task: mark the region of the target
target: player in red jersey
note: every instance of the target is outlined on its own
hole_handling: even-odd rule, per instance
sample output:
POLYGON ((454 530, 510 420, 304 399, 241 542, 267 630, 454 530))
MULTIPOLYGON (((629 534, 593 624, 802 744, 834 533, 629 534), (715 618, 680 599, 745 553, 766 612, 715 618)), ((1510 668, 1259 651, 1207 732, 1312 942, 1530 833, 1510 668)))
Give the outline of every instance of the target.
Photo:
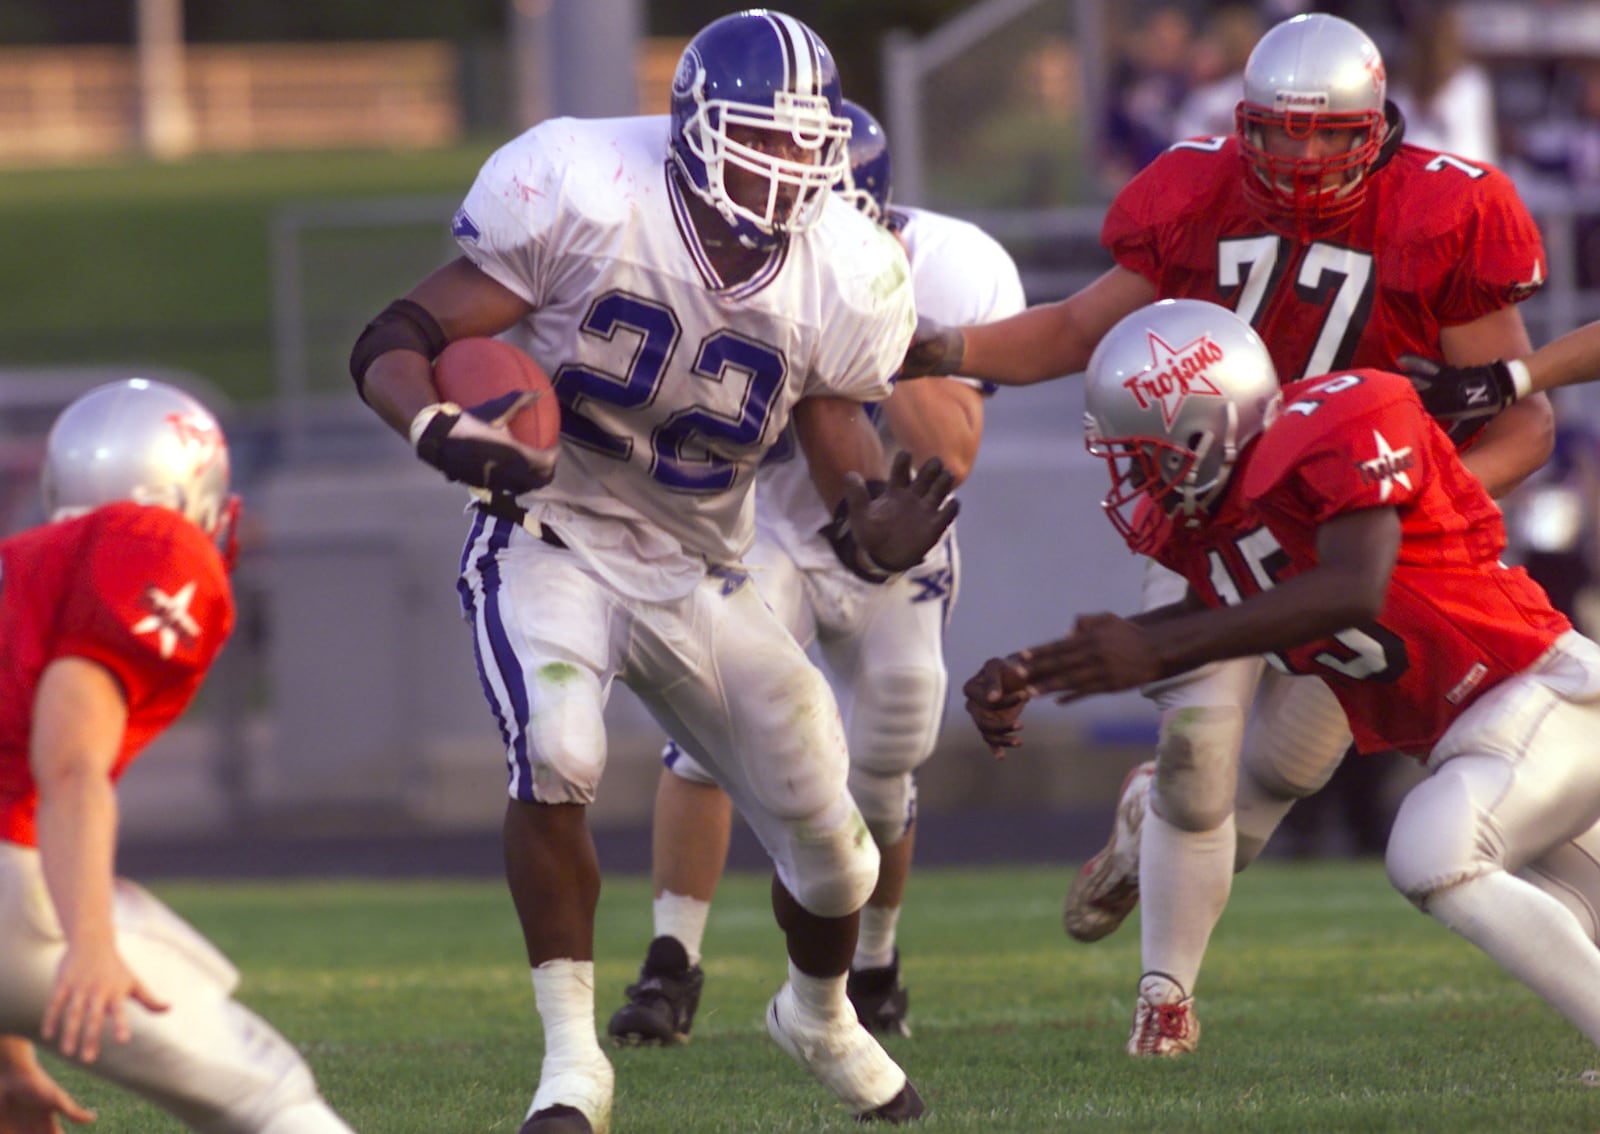
POLYGON ((233 626, 234 608, 228 573, 236 499, 230 495, 227 444, 214 418, 198 401, 171 386, 135 379, 96 388, 62 411, 49 436, 42 483, 49 522, 0 541, 0 1126, 0 1134, 54 1134, 57 1113, 79 1123, 93 1119, 37 1064, 32 1043, 51 1043, 60 1054, 143 1096, 206 1134, 350 1134, 319 1095, 311 1073, 292 1045, 232 998, 239 974, 211 944, 144 889, 114 876, 115 783, 139 752, 186 709, 233 626))
MULTIPOLYGON (((1227 305, 1260 332, 1284 381, 1350 367, 1393 367, 1406 352, 1464 367, 1524 354, 1531 347, 1516 304, 1543 284, 1545 260, 1539 233, 1508 179, 1492 168, 1402 144, 1403 122, 1386 97, 1382 57, 1365 33, 1337 17, 1310 14, 1283 22, 1265 35, 1247 62, 1236 135, 1180 141, 1126 186, 1108 210, 1101 237, 1117 265, 1079 293, 985 326, 922 329, 906 360, 906 374, 961 374, 1005 384, 1029 384, 1082 370, 1103 334, 1123 316, 1159 298, 1196 298, 1227 305)), ((1258 681, 1259 663, 1240 659, 1174 677, 1143 691, 1162 710, 1156 760, 1134 770, 1125 783, 1111 840, 1077 877, 1066 899, 1065 924, 1072 936, 1090 942, 1113 932, 1143 895, 1143 977, 1129 1053, 1170 1055, 1192 1050, 1192 994, 1211 931, 1225 906, 1233 872, 1252 861, 1293 803, 1324 785, 1349 744, 1346 722, 1324 687, 1269 672, 1258 681)), ((1548 401, 1534 397, 1497 419, 1463 456, 1468 469, 1496 496, 1512 488, 1546 461, 1554 440, 1548 401)), ((1182 596, 1183 582, 1154 565, 1146 572, 1145 605, 1155 608, 1182 596)))
POLYGON ((990 661, 966 686, 969 710, 997 755, 1018 743, 1018 717, 1029 698, 1051 694, 1066 700, 1138 686, 1219 659, 1266 655, 1275 667, 1324 680, 1346 710, 1361 752, 1398 749, 1423 759, 1431 775, 1408 794, 1386 850, 1389 878, 1414 904, 1475 944, 1600 1044, 1600 954, 1594 902, 1600 899, 1600 766, 1589 755, 1600 722, 1600 647, 1572 629, 1523 570, 1499 562, 1506 541, 1499 511, 1400 375, 1365 368, 1303 380, 1278 390, 1268 351, 1247 324, 1223 308, 1196 301, 1168 301, 1137 312, 1109 331, 1090 364, 1086 387, 1088 447, 1112 468, 1107 510, 1131 547, 1184 574, 1190 589, 1183 601, 1127 619, 1108 614, 1082 615, 1065 638, 990 661), (1180 381, 1150 357, 1156 341, 1182 345, 1180 381))

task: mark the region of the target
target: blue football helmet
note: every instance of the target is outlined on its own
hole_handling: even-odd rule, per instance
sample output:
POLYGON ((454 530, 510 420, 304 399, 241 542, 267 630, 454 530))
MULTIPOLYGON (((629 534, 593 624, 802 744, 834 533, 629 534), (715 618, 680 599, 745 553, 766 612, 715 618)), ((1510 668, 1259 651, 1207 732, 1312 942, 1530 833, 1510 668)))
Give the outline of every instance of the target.
POLYGON ((849 167, 845 176, 834 191, 865 215, 881 224, 887 224, 892 184, 890 151, 884 131, 876 119, 861 106, 849 100, 843 102, 843 114, 851 123, 849 146, 849 167))
POLYGON ((694 192, 715 208, 748 247, 768 247, 815 224, 829 191, 848 171, 850 122, 843 116, 841 84, 833 58, 818 36, 798 19, 775 11, 756 9, 725 16, 702 29, 685 48, 674 77, 671 95, 670 154, 694 192), (739 200, 728 189, 728 169, 742 170, 765 180, 764 200, 739 200), (771 149, 748 140, 751 129, 771 134, 771 149))

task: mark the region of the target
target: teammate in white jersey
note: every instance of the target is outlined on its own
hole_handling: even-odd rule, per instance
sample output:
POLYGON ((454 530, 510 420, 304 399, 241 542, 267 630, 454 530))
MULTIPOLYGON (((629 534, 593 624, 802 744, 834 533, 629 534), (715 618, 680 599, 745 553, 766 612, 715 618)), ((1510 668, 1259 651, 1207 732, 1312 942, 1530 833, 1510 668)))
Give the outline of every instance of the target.
POLYGON ((905 1074, 854 1016, 844 991, 861 908, 877 880, 878 855, 847 789, 847 755, 840 713, 824 678, 757 594, 741 561, 754 536, 754 478, 761 459, 791 425, 830 504, 839 504, 834 550, 863 574, 885 582, 922 559, 954 517, 948 475, 933 461, 913 477, 899 460, 875 493, 864 480, 883 477, 883 452, 862 404, 883 400, 915 323, 908 261, 892 236, 851 209, 823 206, 847 166, 847 123, 833 59, 811 29, 780 12, 747 11, 719 19, 690 40, 674 77, 671 117, 547 121, 507 145, 487 161, 453 223, 463 253, 380 314, 359 338, 350 363, 367 402, 432 464, 478 491, 458 588, 475 636, 482 685, 506 740, 510 777, 504 844, 508 882, 523 929, 545 1041, 542 1075, 521 1134, 604 1133, 610 1121, 614 1071, 599 1045, 594 1021, 593 930, 601 878, 586 817, 607 757, 602 711, 614 680, 628 684, 677 743, 707 767, 753 826, 776 866, 772 903, 789 948, 789 979, 768 1006, 771 1036, 860 1116, 895 1122, 918 1118, 924 1105, 905 1074), (491 408, 441 404, 428 363, 449 340, 505 332, 551 375, 563 411, 559 456, 517 444, 491 408))
MULTIPOLYGON (((847 991, 860 1019, 870 1031, 906 1033, 907 992, 900 981, 895 929, 913 854, 917 768, 931 755, 942 719, 947 685, 942 636, 957 592, 959 563, 954 528, 920 566, 882 587, 864 582, 842 566, 823 535, 830 511, 791 444, 770 453, 757 478, 757 541, 747 561, 759 592, 804 646, 818 645, 845 704, 851 792, 881 853, 878 883, 864 909, 847 991)), ((622 1043, 664 1044, 687 1042, 704 981, 701 947, 709 910, 726 858, 731 832, 731 803, 704 768, 677 745, 668 743, 654 809, 654 934, 639 976, 607 1028, 622 1043)), ((890 209, 890 154, 882 129, 867 111, 846 100, 844 113, 851 119, 850 175, 837 194, 901 237, 909 253, 917 311, 937 321, 984 322, 1021 311, 1026 304, 1015 264, 998 242, 968 223, 919 209, 890 209)), ((982 382, 938 378, 899 386, 877 413, 886 447, 909 450, 914 464, 938 455, 958 485, 976 458, 982 430, 982 382)))

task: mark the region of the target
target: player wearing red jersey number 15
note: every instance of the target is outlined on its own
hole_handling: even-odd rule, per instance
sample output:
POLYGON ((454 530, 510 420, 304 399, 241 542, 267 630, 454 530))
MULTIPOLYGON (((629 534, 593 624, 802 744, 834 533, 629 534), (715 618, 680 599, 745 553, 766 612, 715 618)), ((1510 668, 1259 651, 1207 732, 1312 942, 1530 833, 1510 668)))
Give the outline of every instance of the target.
POLYGON ((1196 301, 1167 301, 1130 315, 1106 335, 1089 366, 1086 390, 1088 447, 1110 466, 1113 490, 1104 503, 1131 546, 1156 558, 1188 581, 1184 599, 1130 620, 1107 614, 1081 615, 1068 637, 991 660, 965 687, 973 717, 996 749, 1017 744, 1020 712, 1031 696, 1075 698, 1137 686, 1216 660, 1265 654, 1277 668, 1328 683, 1346 712, 1361 753, 1398 749, 1423 760, 1430 775, 1404 799, 1387 848, 1388 877, 1410 901, 1481 949, 1600 1044, 1600 857, 1600 766, 1591 753, 1600 718, 1600 647, 1572 629, 1523 570, 1502 565, 1505 537, 1501 514, 1400 375, 1366 368, 1307 379, 1276 389, 1269 353, 1248 326, 1226 309, 1196 301), (1149 398, 1143 384, 1152 340, 1199 343, 1186 384, 1167 401, 1149 398))
POLYGON ((237 501, 229 494, 228 448, 216 421, 197 400, 167 385, 136 379, 97 388, 66 407, 50 431, 42 473, 47 523, 0 541, 0 1131, 48 1134, 58 1113, 80 1123, 91 1117, 50 1080, 33 1057, 33 1042, 50 1043, 63 1056, 141 1095, 202 1134, 351 1134, 320 1097, 310 1070, 291 1044, 232 997, 240 975, 217 949, 144 889, 113 875, 117 778, 190 703, 233 625, 234 609, 228 574, 237 501))
MULTIPOLYGON (((922 330, 907 359, 907 372, 958 373, 1023 385, 1083 370, 1099 340, 1119 319, 1156 299, 1195 298, 1229 307, 1259 332, 1282 382, 1354 366, 1394 369, 1404 353, 1466 366, 1527 354, 1530 345, 1516 305, 1543 284, 1546 263, 1538 231, 1507 177, 1492 168, 1403 143, 1403 120, 1387 98, 1383 59, 1368 36, 1343 19, 1316 13, 1284 21, 1264 35, 1247 62, 1234 135, 1179 141, 1122 189, 1108 210, 1101 235, 1117 266, 1075 295, 987 325, 922 330)), ((1086 941, 1109 935, 1142 900, 1142 992, 1127 1050, 1134 1055, 1176 1055, 1193 1049, 1197 1036, 1192 997, 1209 937, 1227 901, 1233 871, 1252 861, 1296 799, 1325 784, 1349 744, 1343 715, 1321 684, 1263 669, 1260 659, 1235 659, 1174 676, 1144 690, 1161 713, 1155 762, 1129 777, 1107 848, 1088 862, 1067 895, 1064 924, 1073 936, 1086 941)), ((1496 496, 1542 465, 1554 442, 1547 400, 1532 397, 1501 416, 1462 454, 1467 468, 1496 496)), ((1183 580, 1152 563, 1146 569, 1146 606, 1158 607, 1183 595, 1183 580)), ((1151 367, 1184 355, 1188 342, 1151 342, 1151 367)))

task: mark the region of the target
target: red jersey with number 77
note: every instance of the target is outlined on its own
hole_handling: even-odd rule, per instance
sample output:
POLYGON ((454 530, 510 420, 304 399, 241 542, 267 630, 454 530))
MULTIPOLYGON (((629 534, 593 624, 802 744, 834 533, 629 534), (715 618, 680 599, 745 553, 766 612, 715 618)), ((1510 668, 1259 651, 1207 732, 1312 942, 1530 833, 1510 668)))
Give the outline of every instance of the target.
POLYGON ((42 673, 56 658, 81 657, 104 666, 121 686, 128 709, 125 735, 111 773, 117 779, 144 746, 178 717, 191 700, 233 626, 234 606, 225 564, 217 548, 197 526, 174 510, 125 502, 103 506, 77 518, 41 525, 0 541, 0 839, 31 846, 36 843, 37 792, 30 766, 29 748, 34 700, 42 673))
POLYGON ((1243 193, 1245 170, 1235 137, 1180 141, 1147 167, 1117 195, 1104 220, 1101 239, 1120 265, 1150 280, 1160 298, 1194 298, 1222 304, 1252 324, 1266 342, 1281 382, 1352 368, 1394 369, 1403 352, 1438 359, 1440 328, 1465 324, 1531 296, 1545 279, 1545 258, 1539 231, 1508 178, 1492 168, 1417 147, 1400 146, 1391 158, 1370 174, 1366 199, 1349 221, 1303 243, 1273 231, 1248 204, 1243 193))
POLYGON ((1448 438, 1426 413, 1407 378, 1365 369, 1286 385, 1283 414, 1246 449, 1213 522, 1195 529, 1177 529, 1159 557, 1212 606, 1234 603, 1315 566, 1317 528, 1337 515, 1368 508, 1395 507, 1401 522, 1401 546, 1382 611, 1376 621, 1268 657, 1279 669, 1323 677, 1342 704, 1361 752, 1395 749, 1424 755, 1460 713, 1488 688, 1529 668, 1570 625, 1522 568, 1508 568, 1499 560, 1506 544, 1501 512, 1462 464, 1448 438))

